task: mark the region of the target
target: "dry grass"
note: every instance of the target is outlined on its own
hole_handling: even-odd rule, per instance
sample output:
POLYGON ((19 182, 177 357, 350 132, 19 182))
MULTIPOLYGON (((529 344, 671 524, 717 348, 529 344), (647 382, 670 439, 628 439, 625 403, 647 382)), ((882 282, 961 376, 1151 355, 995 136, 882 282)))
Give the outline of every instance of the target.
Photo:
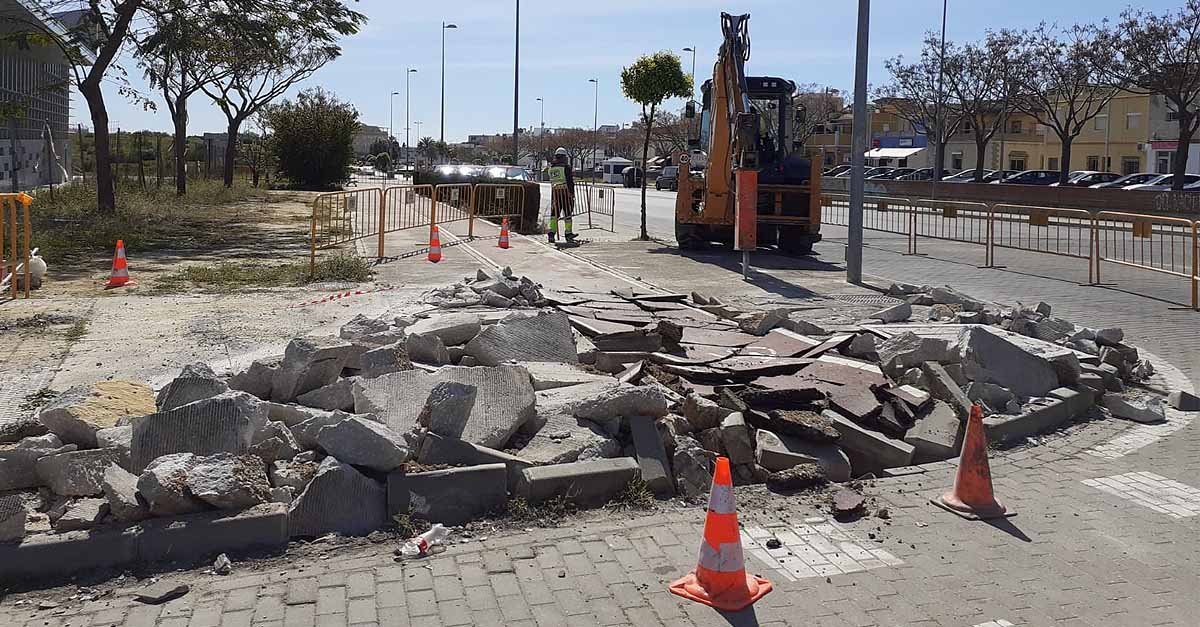
POLYGON ((157 279, 153 287, 155 293, 174 293, 196 288, 211 292, 225 293, 251 289, 300 286, 316 282, 366 282, 372 275, 372 270, 366 261, 354 255, 341 253, 320 258, 312 275, 307 260, 284 264, 266 264, 258 262, 222 262, 215 264, 191 265, 157 279))

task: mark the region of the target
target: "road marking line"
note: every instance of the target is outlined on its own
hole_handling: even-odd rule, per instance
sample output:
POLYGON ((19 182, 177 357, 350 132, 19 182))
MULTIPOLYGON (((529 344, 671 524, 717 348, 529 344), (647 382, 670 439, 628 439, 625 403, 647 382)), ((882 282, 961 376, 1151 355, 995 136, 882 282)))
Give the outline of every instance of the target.
POLYGON ((1200 489, 1151 473, 1142 471, 1082 480, 1083 484, 1119 498, 1135 503, 1159 513, 1163 513, 1175 518, 1185 518, 1200 515, 1200 489))
POLYGON ((1015 627, 1013 623, 1003 619, 998 619, 987 622, 978 624, 972 627, 1015 627))

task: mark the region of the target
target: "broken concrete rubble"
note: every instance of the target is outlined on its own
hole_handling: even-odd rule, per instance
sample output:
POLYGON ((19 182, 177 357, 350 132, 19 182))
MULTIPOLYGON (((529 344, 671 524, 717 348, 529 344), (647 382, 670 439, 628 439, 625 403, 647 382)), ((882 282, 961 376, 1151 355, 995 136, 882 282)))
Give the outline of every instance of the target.
POLYGON ((102 479, 102 486, 104 495, 107 500, 111 514, 117 521, 126 522, 134 522, 142 520, 150 516, 150 512, 138 498, 137 486, 138 478, 116 465, 112 464, 105 469, 102 479))
POLYGON ((271 501, 270 486, 262 459, 251 455, 238 456, 221 453, 196 459, 194 464, 187 472, 186 482, 188 490, 193 496, 218 509, 242 509, 271 501))
POLYGON ((187 478, 188 474, 197 463, 197 456, 191 453, 176 453, 162 456, 155 459, 146 467, 137 481, 137 493, 146 501, 150 513, 157 516, 168 516, 198 512, 206 509, 205 503, 194 497, 188 489, 187 478))
POLYGON ((1167 402, 1170 406, 1179 411, 1194 412, 1200 411, 1200 398, 1185 391, 1178 390, 1172 392, 1168 395, 1167 402))
POLYGON ((733 464, 749 464, 755 461, 754 443, 752 439, 751 432, 742 414, 736 412, 730 414, 723 419, 720 425, 720 435, 723 447, 733 464))
POLYGON ((654 418, 645 416, 636 416, 629 419, 631 435, 642 479, 650 490, 659 496, 668 497, 674 495, 674 487, 667 454, 654 418))
POLYGON ((333 338, 297 338, 289 342, 279 367, 273 374, 271 394, 271 400, 279 402, 290 402, 300 395, 333 383, 340 375, 353 349, 353 344, 333 338))
POLYGON ((823 485, 828 481, 824 468, 817 464, 808 463, 796 465, 790 468, 770 473, 766 480, 766 484, 769 489, 777 491, 799 491, 823 485))
POLYGON ((963 391, 942 366, 935 362, 926 362, 921 365, 924 381, 933 397, 946 402, 952 407, 958 416, 964 420, 968 418, 973 404, 963 391))
POLYGON ((178 376, 160 390, 156 398, 157 411, 165 411, 179 407, 198 400, 219 395, 229 391, 229 387, 226 382, 218 377, 208 364, 200 362, 186 365, 178 376))
POLYGON ((351 341, 358 341, 367 336, 388 331, 390 328, 389 322, 381 318, 373 318, 360 313, 342 326, 339 331, 339 337, 344 340, 351 341))
POLYGON ((925 362, 951 363, 959 361, 949 342, 943 339, 919 336, 910 332, 905 332, 882 343, 877 349, 881 365, 885 372, 898 374, 912 367, 918 367, 925 362))
POLYGON ((315 474, 319 465, 315 462, 277 461, 270 466, 269 473, 269 479, 272 486, 277 487, 286 487, 291 488, 296 492, 301 492, 315 474))
POLYGON ((267 408, 259 400, 244 392, 232 391, 215 397, 202 399, 175 409, 134 418, 131 443, 131 471, 139 473, 153 460, 167 454, 188 452, 203 456, 223 452, 241 455, 249 450, 254 436, 267 422, 267 408))
POLYGON ((758 465, 770 471, 780 471, 802 464, 820 464, 830 481, 841 482, 848 481, 851 476, 851 465, 847 456, 838 446, 831 443, 815 443, 792 437, 773 433, 764 429, 759 429, 756 433, 756 460, 758 465))
POLYGON ((510 491, 514 489, 520 475, 520 471, 533 465, 529 460, 503 452, 451 438, 446 438, 433 434, 426 434, 423 440, 416 460, 423 464, 445 464, 457 466, 475 466, 500 463, 505 465, 508 479, 507 484, 510 491))
POLYGON ((300 395, 296 399, 299 404, 309 407, 329 411, 338 410, 353 411, 354 399, 352 391, 356 377, 342 378, 333 383, 300 395))
POLYGON ((789 317, 790 310, 783 308, 767 311, 762 311, 749 313, 738 316, 735 320, 743 332, 757 336, 765 335, 789 317))
POLYGON ((475 358, 479 364, 486 366, 496 366, 508 361, 556 361, 566 363, 576 363, 578 359, 575 341, 567 315, 558 312, 540 314, 533 317, 512 317, 485 329, 466 345, 466 354, 475 358))
POLYGON ((417 424, 433 433, 450 438, 461 438, 477 399, 478 388, 472 385, 448 381, 436 383, 430 392, 425 405, 417 419, 417 424))
POLYGON ((284 423, 275 421, 268 421, 253 437, 249 453, 261 459, 266 465, 278 460, 285 460, 293 458, 301 449, 292 432, 284 423))
POLYGON ((441 338, 432 334, 425 335, 411 334, 406 337, 405 350, 412 361, 435 366, 445 365, 451 363, 449 351, 441 338))
MULTIPOLYGON (((363 352, 358 359, 358 375, 364 378, 372 378, 398 371, 413 369, 413 366, 405 342, 398 341, 394 343, 386 345, 363 352)), ((336 382, 304 394, 297 397, 298 402, 305 403, 299 399, 337 385, 336 382)))
POLYGON ((714 466, 717 454, 707 450, 694 439, 688 436, 680 436, 676 438, 672 462, 672 466, 677 486, 682 495, 690 497, 700 497, 708 494, 711 487, 714 466))
POLYGON ((387 486, 388 495, 387 502, 389 515, 406 514, 448 525, 461 525, 480 517, 503 509, 507 495, 507 473, 505 465, 497 463, 417 473, 393 472, 388 475, 387 486))
MULTIPOLYGON (((807 410, 770 410, 762 421, 761 427, 781 435, 792 436, 815 443, 834 442, 841 436, 830 420, 820 413, 807 410)), ((758 423, 752 417, 751 422, 758 423)))
POLYGON ((303 492, 297 495, 288 507, 288 532, 293 537, 314 537, 333 532, 349 535, 365 535, 383 526, 387 520, 387 495, 384 486, 360 473, 348 464, 342 463, 332 456, 324 460, 303 492))
POLYGON ((914 426, 903 438, 905 442, 913 447, 913 462, 919 464, 947 459, 956 457, 959 453, 963 431, 963 423, 951 406, 943 401, 935 400, 929 410, 921 415, 914 426))
POLYGON ((526 369, 530 376, 531 382, 535 391, 539 391, 594 382, 612 382, 612 377, 593 373, 571 364, 556 362, 526 362, 517 362, 517 365, 526 369))
POLYGON ((74 501, 67 507, 63 514, 53 524, 55 531, 62 532, 91 529, 100 525, 102 520, 109 512, 108 502, 102 498, 82 498, 74 501))
POLYGON ((385 426, 372 421, 354 417, 349 417, 339 422, 322 428, 318 433, 317 440, 323 450, 345 463, 361 466, 384 472, 393 470, 409 459, 409 453, 405 439, 385 426))
POLYGON ((908 302, 903 302, 896 305, 886 308, 871 315, 869 318, 879 320, 885 324, 892 323, 903 322, 909 320, 912 315, 912 307, 908 302))
POLYGON ((101 429, 119 426, 123 420, 154 413, 156 409, 154 396, 149 386, 142 383, 129 381, 105 381, 86 386, 72 387, 42 409, 37 416, 49 431, 55 433, 64 443, 77 445, 83 448, 93 448, 97 447, 96 432, 101 429))
POLYGON ((697 394, 690 394, 685 398, 682 408, 683 415, 695 430, 703 430, 717 427, 733 410, 725 408, 697 394))
POLYGON ((661 391, 653 387, 635 386, 628 384, 618 384, 613 386, 607 386, 578 399, 573 405, 573 415, 578 418, 590 420, 605 427, 609 432, 615 434, 621 417, 644 416, 659 417, 667 414, 667 402, 661 391))
POLYGON ((1113 416, 1124 419, 1144 424, 1153 424, 1162 422, 1166 420, 1161 399, 1148 402, 1129 401, 1112 394, 1105 394, 1101 400, 1104 407, 1110 411, 1113 416))
POLYGON ((227 383, 232 390, 244 391, 262 400, 270 400, 275 374, 278 370, 283 357, 279 356, 269 359, 253 361, 245 370, 238 373, 229 379, 227 383))
POLYGON ((1044 396, 1048 391, 1059 387, 1059 377, 1055 369, 1047 360, 1032 354, 983 327, 976 326, 963 328, 956 345, 959 351, 965 375, 972 381, 998 384, 1022 397, 1044 396))
POLYGON ((561 497, 570 502, 582 506, 592 506, 601 505, 624 491, 631 481, 638 478, 640 471, 636 460, 628 457, 621 457, 612 459, 594 460, 547 466, 538 466, 524 469, 514 492, 534 505, 556 497, 561 497))
POLYGON ((102 481, 105 469, 111 464, 118 464, 121 460, 119 452, 113 449, 91 449, 58 453, 38 458, 36 462, 36 474, 42 485, 46 485, 56 494, 67 496, 94 496, 103 493, 102 481))
POLYGON ((405 329, 409 335, 430 335, 437 336, 447 346, 453 346, 465 344, 475 337, 482 329, 480 318, 476 313, 459 313, 441 314, 420 320, 405 329))

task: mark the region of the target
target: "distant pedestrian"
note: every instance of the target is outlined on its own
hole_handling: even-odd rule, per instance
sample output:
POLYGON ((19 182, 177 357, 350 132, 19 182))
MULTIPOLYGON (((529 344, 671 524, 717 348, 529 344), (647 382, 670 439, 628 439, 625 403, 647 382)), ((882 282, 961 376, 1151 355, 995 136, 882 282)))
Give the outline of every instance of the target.
POLYGON ((573 243, 576 237, 572 230, 572 220, 575 192, 573 170, 568 158, 568 154, 565 148, 560 147, 555 152, 553 161, 549 169, 552 188, 551 194, 552 198, 548 238, 549 243, 556 243, 558 231, 558 220, 561 213, 563 219, 565 240, 569 243, 573 243))

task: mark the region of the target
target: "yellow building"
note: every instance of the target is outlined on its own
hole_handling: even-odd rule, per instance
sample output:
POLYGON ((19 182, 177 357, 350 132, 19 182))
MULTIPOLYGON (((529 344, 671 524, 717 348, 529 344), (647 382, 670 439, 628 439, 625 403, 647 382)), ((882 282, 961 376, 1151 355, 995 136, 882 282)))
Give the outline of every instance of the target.
MULTIPOLYGON (((1046 158, 1046 145, 1043 130, 1033 116, 1015 111, 1006 117, 1005 123, 985 149, 984 168, 992 170, 1008 169, 1018 171, 1043 168, 1046 158)), ((977 149, 971 124, 964 121, 946 145, 946 168, 953 172, 975 168, 977 163, 977 149)), ((985 117, 985 123, 991 124, 992 118, 985 117)))
MULTIPOLYGON (((1109 171, 1123 174, 1130 174, 1153 170, 1146 162, 1146 147, 1149 142, 1149 131, 1151 123, 1151 95, 1123 92, 1114 98, 1102 113, 1087 123, 1084 129, 1072 144, 1071 163, 1067 166, 1068 171, 1085 170, 1109 171)), ((1053 131, 1048 129, 1045 134, 1046 148, 1046 169, 1056 170, 1060 167, 1061 141, 1053 131)))

